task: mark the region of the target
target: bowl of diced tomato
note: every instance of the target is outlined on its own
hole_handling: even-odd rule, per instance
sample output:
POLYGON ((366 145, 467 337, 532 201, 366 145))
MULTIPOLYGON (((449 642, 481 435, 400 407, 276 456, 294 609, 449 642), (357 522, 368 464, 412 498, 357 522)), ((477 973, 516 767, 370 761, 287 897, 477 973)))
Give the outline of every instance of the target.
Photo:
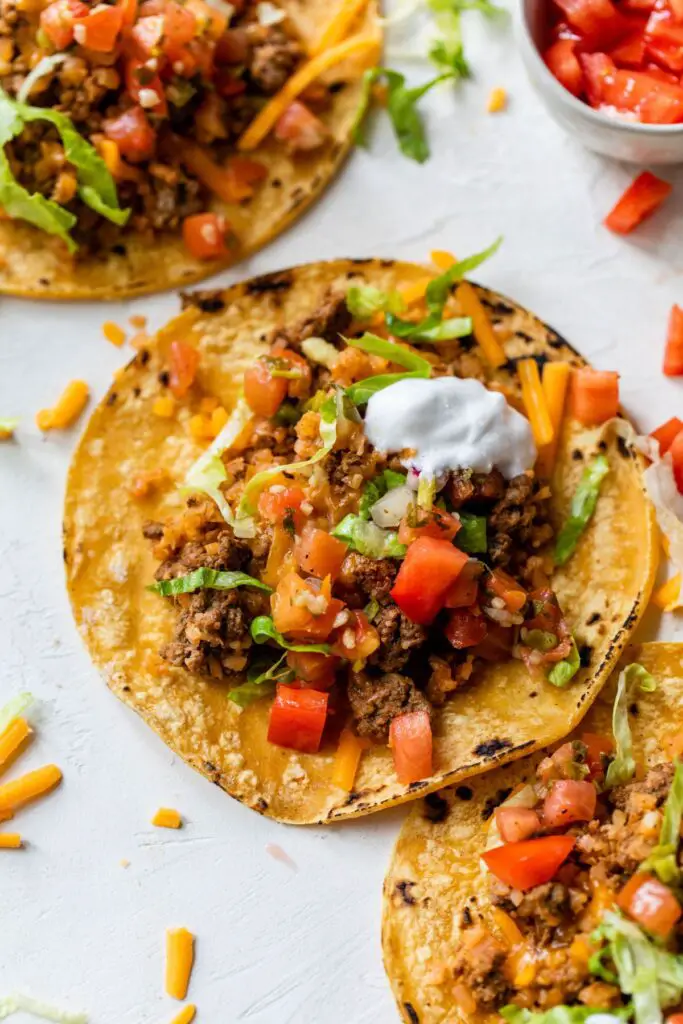
POLYGON ((683 162, 683 0, 521 0, 519 30, 521 50, 529 75, 554 118, 592 150, 618 159, 640 163, 659 164, 683 162))

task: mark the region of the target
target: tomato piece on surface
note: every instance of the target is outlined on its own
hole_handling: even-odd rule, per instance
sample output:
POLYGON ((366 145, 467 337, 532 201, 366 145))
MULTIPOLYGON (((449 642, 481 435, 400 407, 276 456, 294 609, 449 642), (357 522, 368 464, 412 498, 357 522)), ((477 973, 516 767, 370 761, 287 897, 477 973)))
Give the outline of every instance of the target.
POLYGON ((449 616, 444 631, 446 637, 452 646, 457 649, 462 649, 474 646, 482 642, 487 634, 487 621, 482 614, 476 614, 466 609, 455 609, 449 616))
POLYGON ((143 97, 146 102, 146 110, 159 116, 166 116, 169 112, 163 85, 159 76, 152 73, 143 60, 134 57, 128 59, 125 63, 124 71, 126 87, 132 99, 138 104, 143 97), (149 101, 154 99, 152 93, 156 94, 156 103, 149 101))
POLYGON ((286 143, 290 150, 308 152, 316 149, 325 143, 329 134, 326 125, 301 102, 296 100, 282 113, 275 126, 274 135, 280 141, 286 143))
POLYGON ((169 387, 176 398, 185 398, 195 380, 200 358, 198 350, 193 346, 175 339, 170 346, 170 372, 169 387))
POLYGON ((316 753, 319 749, 327 716, 328 702, 328 694, 311 688, 295 688, 278 683, 275 699, 270 710, 267 738, 269 742, 276 745, 306 753, 316 753))
POLYGON ((111 52, 114 48, 123 24, 123 10, 116 6, 98 6, 90 11, 85 17, 74 19, 74 39, 81 45, 96 52, 111 52))
POLYGON ((671 310, 669 319, 663 367, 663 373, 668 376, 683 376, 683 309, 675 304, 671 310))
POLYGON ((573 371, 572 386, 572 410, 577 419, 585 426, 595 426, 603 423, 617 415, 619 406, 619 373, 612 371, 599 371, 588 368, 573 371))
POLYGON ((208 212, 188 216, 183 221, 182 230, 184 243, 191 255, 200 260, 214 260, 227 256, 229 251, 225 241, 228 230, 228 225, 223 215, 208 212))
POLYGON ((562 38, 557 40, 545 51, 543 58, 548 68, 560 83, 571 93, 576 96, 580 95, 583 89, 583 72, 576 53, 576 40, 562 38))
POLYGON ((658 442, 660 455, 664 455, 670 448, 673 441, 679 432, 683 431, 683 421, 676 417, 672 417, 649 435, 658 442))
POLYGON ((671 184, 658 178, 649 172, 642 172, 630 185, 605 219, 604 223, 607 228, 615 233, 626 234, 630 232, 645 219, 653 214, 669 195, 672 190, 671 184))
POLYGON ((298 563, 303 571, 321 579, 328 575, 334 580, 339 574, 349 546, 322 529, 311 528, 305 530, 297 545, 296 554, 298 563))
POLYGON ((297 680, 301 680, 315 689, 327 690, 332 686, 335 680, 335 672, 339 662, 339 657, 318 653, 301 652, 289 651, 286 656, 287 664, 296 674, 297 680))
POLYGON ((559 828, 577 821, 590 821, 595 813, 597 798, 597 792, 594 784, 589 781, 579 781, 568 779, 554 782, 544 802, 542 812, 543 825, 549 828, 559 828))
POLYGON ((683 913, 683 909, 669 887, 653 876, 644 872, 635 874, 624 887, 616 898, 617 905, 640 925, 653 934, 663 938, 667 937, 683 913))
POLYGON ((511 806, 503 806, 496 809, 495 814, 495 820, 501 839, 506 843, 513 843, 528 839, 542 827, 539 815, 535 809, 511 806))
POLYGON ((89 8, 78 0, 57 0, 43 9, 40 15, 40 26, 56 49, 61 50, 65 49, 74 41, 74 26, 76 19, 82 19, 87 16, 89 8))
POLYGON ((399 526, 398 539, 400 543, 408 545, 420 537, 429 537, 451 541, 462 526, 459 518, 437 508, 432 509, 429 513, 419 509, 414 509, 409 516, 404 516, 399 526))
POLYGON ((121 155, 133 162, 146 159, 151 155, 155 147, 156 135, 145 114, 140 106, 135 106, 125 111, 116 118, 105 120, 103 127, 106 135, 118 144, 121 155))
MULTIPOLYGON (((261 517, 272 524, 284 524, 290 533, 299 530, 303 524, 304 518, 301 508, 306 496, 304 490, 297 485, 277 486, 275 488, 262 491, 258 501, 258 510, 261 517)), ((328 574, 322 573, 321 578, 328 574)))
POLYGON ((675 481, 679 492, 683 495, 683 431, 681 431, 675 437, 669 448, 669 452, 672 462, 675 481))
POLYGON ((569 835, 543 837, 507 844, 483 853, 482 858, 490 872, 506 884, 514 888, 526 891, 551 880, 571 852, 575 844, 575 839, 569 835))
POLYGON ((589 769, 591 779, 604 775, 604 757, 612 753, 614 749, 614 742, 610 737, 587 732, 581 734, 580 740, 586 747, 586 763, 589 769))
POLYGON ((451 542, 422 536, 409 547, 391 592, 393 600, 411 621, 425 625, 430 623, 444 604, 447 591, 455 581, 469 559, 465 553, 454 547, 451 542))
POLYGON ((431 776, 433 770, 433 739, 430 718, 427 711, 415 711, 395 717, 391 722, 389 744, 392 749, 397 777, 402 784, 409 784, 431 776))
POLYGON ((244 393, 246 402, 254 413, 261 416, 272 417, 278 410, 287 393, 288 381, 284 378, 272 376, 271 370, 265 358, 260 358, 244 372, 244 393))
POLYGON ((481 562, 471 558, 464 567, 456 580, 447 591, 444 603, 445 608, 454 608, 469 607, 476 602, 479 590, 479 580, 484 568, 481 562))

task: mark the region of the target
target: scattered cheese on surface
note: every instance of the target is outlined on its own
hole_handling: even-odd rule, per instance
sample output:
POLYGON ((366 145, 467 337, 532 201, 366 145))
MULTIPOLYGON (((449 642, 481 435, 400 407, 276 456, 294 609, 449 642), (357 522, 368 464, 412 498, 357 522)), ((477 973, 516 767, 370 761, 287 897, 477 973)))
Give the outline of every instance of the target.
POLYGON ((108 321, 103 324, 102 328, 104 336, 107 340, 119 348, 126 342, 126 333, 120 326, 112 321, 108 321))
POLYGON ((0 812, 7 811, 14 811, 26 803, 43 795, 56 786, 62 780, 62 773, 56 765, 47 765, 10 782, 0 785, 0 812))
POLYGON ((136 314, 129 317, 129 322, 133 328, 140 330, 144 329, 147 324, 147 317, 143 315, 136 314))
POLYGON ((163 808, 159 808, 151 822, 154 826, 166 828, 177 829, 182 828, 182 818, 179 812, 175 809, 163 808))
POLYGON ((22 717, 17 717, 10 722, 5 730, 0 733, 0 772, 6 767, 24 745, 31 734, 31 730, 26 720, 22 717))
POLYGON ((166 993, 170 996, 180 1001, 184 1000, 187 994, 194 957, 194 936, 184 928, 168 929, 166 935, 166 977, 165 981, 166 993))
POLYGON ((174 1018, 171 1024, 191 1024, 196 1015, 196 1006, 192 1004, 189 1004, 174 1018))
POLYGON ((456 257, 451 252, 440 250, 435 250, 431 252, 430 257, 431 261, 437 269, 443 271, 447 270, 456 263, 456 257))
POLYGON ((127 859, 124 858, 119 862, 121 867, 125 869, 129 867, 131 862, 127 859))
POLYGON ((19 849, 22 845, 22 839, 20 835, 16 833, 0 833, 0 849, 19 849))
POLYGON ((89 389, 87 383, 81 380, 74 380, 69 383, 53 408, 40 410, 36 416, 36 423, 40 430, 45 431, 53 429, 63 429, 73 424, 85 408, 89 397, 89 389))
POLYGON ((495 113, 503 111, 507 105, 507 95, 506 90, 500 87, 492 89, 488 99, 487 110, 490 113, 495 113))

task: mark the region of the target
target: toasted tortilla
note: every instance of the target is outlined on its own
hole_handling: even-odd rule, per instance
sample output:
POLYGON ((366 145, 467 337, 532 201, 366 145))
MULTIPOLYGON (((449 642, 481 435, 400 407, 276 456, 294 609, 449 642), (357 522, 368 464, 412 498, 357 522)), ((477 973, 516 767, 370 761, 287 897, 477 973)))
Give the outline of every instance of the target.
MULTIPOLYGON (((488 906, 488 881, 480 860, 493 810, 516 787, 534 780, 536 767, 544 752, 476 780, 471 786, 445 790, 416 805, 404 824, 396 844, 385 883, 382 935, 385 967, 403 1020, 412 1024, 454 1024, 462 1018, 453 998, 452 983, 439 977, 440 966, 451 959, 459 938, 465 906, 476 921, 478 912, 486 914, 488 906)), ((680 730, 683 717, 683 643, 649 643, 626 648, 619 666, 582 723, 581 730, 611 736, 611 720, 618 670, 633 662, 641 663, 656 679, 656 691, 637 695, 634 702, 638 713, 629 715, 636 761, 650 767, 670 758, 670 742, 680 730)), ((477 1014, 472 1024, 490 1024, 501 1019, 495 1014, 477 1014)))
MULTIPOLYGON (((642 489, 640 457, 615 423, 589 430, 567 421, 560 441, 554 485, 553 515, 561 524, 586 460, 603 450, 610 464, 594 518, 572 558, 551 581, 582 653, 584 666, 564 691, 530 677, 520 661, 487 666, 470 685, 454 693, 436 713, 434 732, 434 777, 407 786, 397 781, 390 749, 376 744, 363 754, 353 793, 332 785, 334 747, 325 747, 316 755, 299 754, 267 743, 268 699, 242 710, 226 698, 229 687, 169 666, 160 674, 156 652, 171 638, 176 614, 170 603, 145 590, 157 569, 141 524, 179 512, 185 500, 175 486, 157 500, 135 501, 128 491, 133 474, 163 468, 177 484, 204 448, 188 436, 186 408, 178 420, 158 419, 151 412, 169 344, 176 337, 196 344, 200 352, 199 386, 229 408, 235 400, 245 368, 267 349, 271 332, 314 311, 331 289, 343 292, 354 282, 392 290, 426 278, 425 267, 388 260, 342 260, 307 265, 241 283, 225 290, 187 297, 187 306, 122 373, 91 419, 70 470, 65 507, 65 554, 68 585, 76 620, 91 654, 113 692, 136 711, 188 763, 249 807, 287 823, 320 823, 364 815, 413 798, 519 758, 564 736, 584 715, 610 673, 648 601, 656 563, 656 530, 652 511, 642 489)), ((517 390, 514 358, 531 355, 583 365, 581 357, 557 334, 511 300, 478 287, 512 362, 499 371, 487 370, 489 380, 517 390)))
MULTIPOLYGON (((147 238, 132 231, 122 234, 108 254, 78 258, 71 257, 59 240, 25 222, 0 219, 0 293, 54 300, 91 299, 115 299, 186 286, 210 276, 243 259, 264 246, 291 225, 331 181, 352 146, 352 128, 361 102, 363 70, 379 56, 381 32, 377 0, 370 0, 364 15, 353 27, 353 33, 377 35, 377 52, 365 51, 331 68, 320 80, 328 84, 343 83, 343 87, 331 94, 331 107, 320 117, 329 129, 330 139, 321 150, 291 158, 282 144, 269 135, 257 149, 244 155, 267 166, 269 176, 257 187, 254 198, 243 204, 228 204, 216 198, 208 208, 224 215, 235 233, 235 244, 226 260, 198 261, 185 248, 180 232, 147 238)), ((286 11, 302 40, 316 40, 337 5, 325 0, 281 0, 279 6, 286 11)))

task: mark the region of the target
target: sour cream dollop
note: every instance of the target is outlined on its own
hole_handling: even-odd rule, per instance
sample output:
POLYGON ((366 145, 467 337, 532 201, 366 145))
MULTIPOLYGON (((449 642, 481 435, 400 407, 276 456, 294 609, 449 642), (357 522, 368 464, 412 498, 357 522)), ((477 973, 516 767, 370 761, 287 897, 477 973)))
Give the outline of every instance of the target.
POLYGON ((364 430, 371 444, 383 454, 411 449, 416 453, 403 460, 404 465, 415 469, 431 478, 452 470, 468 468, 478 472, 490 472, 495 466, 507 480, 533 467, 537 453, 528 420, 510 406, 502 394, 489 390, 476 379, 449 377, 431 379, 404 379, 372 395, 367 405, 364 430))

